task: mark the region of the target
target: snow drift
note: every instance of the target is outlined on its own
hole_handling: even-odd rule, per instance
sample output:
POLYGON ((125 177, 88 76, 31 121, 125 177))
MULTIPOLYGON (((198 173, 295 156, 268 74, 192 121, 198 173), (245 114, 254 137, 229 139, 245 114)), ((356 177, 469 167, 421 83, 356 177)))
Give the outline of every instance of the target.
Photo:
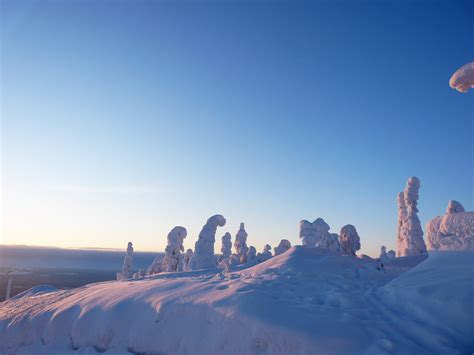
POLYGON ((138 280, 117 281, 93 284, 71 290, 49 290, 45 293, 32 293, 4 302, 0 308, 0 353, 7 354, 130 353, 197 354, 293 354, 402 353, 471 352, 474 348, 472 332, 474 328, 466 300, 472 299, 472 288, 464 287, 473 282, 472 253, 450 258, 449 263, 438 257, 424 261, 409 272, 404 272, 427 257, 422 255, 389 260, 385 270, 376 270, 377 262, 369 258, 360 259, 317 248, 293 247, 286 252, 248 269, 223 274, 217 269, 160 274, 138 280), (449 309, 452 313, 445 323, 449 309), (426 321, 421 315, 428 313, 426 321))

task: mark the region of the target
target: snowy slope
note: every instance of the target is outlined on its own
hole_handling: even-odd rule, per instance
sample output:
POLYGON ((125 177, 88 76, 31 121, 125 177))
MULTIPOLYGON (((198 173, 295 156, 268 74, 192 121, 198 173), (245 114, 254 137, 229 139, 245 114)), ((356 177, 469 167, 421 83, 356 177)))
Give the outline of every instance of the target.
POLYGON ((258 265, 224 275, 215 270, 163 274, 141 280, 98 283, 72 290, 60 291, 42 288, 0 304, 0 353, 6 354, 129 353, 164 354, 284 354, 431 353, 435 352, 454 353, 474 350, 469 331, 459 332, 466 327, 474 328, 470 311, 467 302, 473 289, 465 286, 474 282, 473 274, 466 271, 472 266, 473 254, 461 253, 462 257, 451 257, 448 267, 442 257, 434 257, 422 262, 411 271, 406 270, 421 261, 423 257, 399 258, 387 265, 385 270, 377 270, 377 262, 303 247, 294 247, 287 252, 258 265), (442 325, 448 312, 446 304, 454 311, 448 322, 442 325), (462 273, 463 277, 451 278, 452 273, 462 273))

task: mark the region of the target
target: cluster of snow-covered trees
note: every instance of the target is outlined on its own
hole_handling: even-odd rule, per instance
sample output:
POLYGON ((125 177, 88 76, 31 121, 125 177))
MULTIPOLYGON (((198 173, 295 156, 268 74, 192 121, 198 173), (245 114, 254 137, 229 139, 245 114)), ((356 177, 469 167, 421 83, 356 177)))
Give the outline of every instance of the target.
POLYGON ((356 255, 356 253, 361 247, 360 238, 355 227, 349 224, 342 227, 339 235, 335 233, 329 233, 330 227, 322 218, 318 218, 312 222, 303 219, 300 223, 300 229, 299 236, 302 240, 302 245, 311 248, 318 248, 330 250, 336 252, 340 252, 347 255, 356 255))
MULTIPOLYGON (((269 259, 273 256, 271 251, 272 249, 270 245, 266 244, 261 253, 257 253, 256 247, 247 245, 248 232, 246 232, 244 223, 240 223, 240 226, 235 236, 233 245, 231 234, 227 231, 222 237, 221 254, 216 255, 214 251, 216 233, 218 228, 226 225, 226 219, 221 215, 215 215, 209 218, 199 234, 194 250, 188 249, 184 253, 184 240, 187 235, 187 231, 184 227, 178 226, 173 228, 169 233, 167 237, 167 244, 164 255, 157 255, 147 270, 140 269, 138 272, 132 273, 133 259, 133 250, 132 243, 129 243, 123 265, 122 272, 117 272, 117 279, 120 280, 135 278, 166 272, 189 271, 203 269, 210 269, 218 267, 228 269, 233 266, 241 264, 245 264, 252 265, 269 259), (232 250, 232 245, 234 248, 234 253, 232 250)), ((275 249, 275 255, 279 255, 285 252, 291 248, 291 243, 284 238, 275 249)))
MULTIPOLYGON (((272 249, 270 245, 266 244, 261 252, 257 254, 256 247, 247 245, 248 232, 246 232, 244 222, 240 224, 233 243, 231 235, 228 231, 221 237, 221 254, 216 255, 214 250, 217 228, 226 226, 226 219, 221 215, 217 214, 209 218, 199 234, 194 250, 189 249, 184 252, 184 240, 187 235, 187 230, 180 226, 174 227, 167 236, 167 244, 164 255, 158 255, 147 270, 140 269, 137 273, 132 273, 133 259, 133 245, 129 241, 122 269, 117 275, 118 280, 141 277, 158 273, 210 269, 218 267, 228 270, 239 264, 250 266, 282 254, 291 248, 290 240, 282 239, 272 254, 272 249)), ((397 195, 398 209, 397 252, 391 250, 387 252, 386 247, 382 246, 379 258, 381 261, 398 257, 418 255, 427 253, 427 249, 423 236, 423 232, 418 215, 418 205, 420 182, 418 178, 413 176, 409 178, 403 191, 397 195)), ((449 201, 445 216, 434 218, 426 224, 428 246, 432 250, 474 249, 474 212, 465 212, 464 207, 457 201, 449 201)), ((342 227, 339 234, 330 232, 330 227, 322 218, 318 218, 312 222, 305 220, 300 221, 299 228, 299 236, 304 247, 324 249, 337 253, 354 256, 361 247, 360 238, 354 225, 348 224, 342 227)))

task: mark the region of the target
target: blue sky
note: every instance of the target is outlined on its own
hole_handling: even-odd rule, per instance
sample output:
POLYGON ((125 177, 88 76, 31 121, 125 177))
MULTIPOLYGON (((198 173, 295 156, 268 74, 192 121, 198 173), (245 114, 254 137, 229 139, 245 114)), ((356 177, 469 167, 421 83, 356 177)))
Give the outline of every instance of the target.
POLYGON ((2 79, 2 243, 86 247, 124 247, 130 239, 138 250, 164 250, 167 232, 176 224, 188 228, 187 247, 192 247, 207 217, 221 212, 229 223, 218 231, 218 243, 226 230, 234 236, 241 221, 246 223, 250 243, 260 249, 268 242, 274 247, 282 237, 298 244, 298 220, 324 218, 336 233, 344 224, 353 223, 360 233, 363 253, 376 255, 381 244, 394 248, 397 218, 396 195, 411 174, 421 178, 419 206, 422 223, 444 211, 449 199, 456 199, 473 210, 473 141, 474 93, 461 94, 448 87, 449 77, 458 67, 474 59, 474 5, 469 1, 356 1, 272 2, 268 1, 186 2, 140 1, 2 1, 2 79))

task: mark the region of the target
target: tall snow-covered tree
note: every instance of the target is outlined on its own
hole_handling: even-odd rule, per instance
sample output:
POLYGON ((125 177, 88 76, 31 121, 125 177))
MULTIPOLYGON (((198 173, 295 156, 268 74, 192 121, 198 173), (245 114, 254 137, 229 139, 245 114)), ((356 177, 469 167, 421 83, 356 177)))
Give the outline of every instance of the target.
POLYGON ((197 241, 195 244, 194 254, 191 260, 189 265, 191 270, 205 269, 210 268, 215 268, 217 265, 217 261, 214 252, 215 237, 216 231, 218 226, 224 226, 226 222, 225 218, 221 215, 214 215, 208 219, 206 223, 200 233, 197 241))
POLYGON ((355 227, 349 224, 342 227, 339 237, 339 241, 341 248, 342 252, 347 255, 354 255, 355 257, 357 251, 361 248, 360 239, 355 227))
POLYGON ((398 213, 397 236, 397 246, 403 244, 404 223, 405 223, 407 216, 407 208, 405 202, 404 193, 403 191, 397 194, 398 213))
POLYGON ((397 256, 419 255, 427 253, 426 246, 423 237, 423 232, 420 221, 417 214, 418 210, 417 203, 419 196, 420 180, 416 177, 410 177, 407 182, 406 186, 403 193, 404 199, 404 203, 406 207, 406 217, 402 224, 401 233, 397 241, 397 256))
POLYGON ((165 251, 165 255, 163 260, 162 269, 168 272, 173 272, 178 271, 178 267, 181 259, 182 259, 181 253, 185 250, 183 245, 184 239, 187 235, 187 231, 184 227, 176 226, 169 233, 167 237, 167 245, 165 251))
POLYGON ((235 238, 234 246, 236 253, 235 253, 237 261, 240 263, 243 263, 247 261, 246 257, 248 250, 247 244, 246 243, 248 235, 245 229, 244 223, 240 223, 240 226, 235 238))
POLYGON ((231 234, 227 232, 222 237, 222 243, 221 247, 222 259, 226 258, 231 256, 232 252, 232 249, 231 234))
POLYGON ((117 273, 117 278, 118 280, 123 279, 127 279, 132 278, 133 274, 132 272, 133 262, 133 244, 130 242, 128 242, 127 251, 125 256, 121 273, 117 273))
POLYGON ((276 256, 281 254, 285 252, 291 248, 291 243, 289 240, 283 239, 282 239, 277 247, 274 248, 274 255, 276 256))

